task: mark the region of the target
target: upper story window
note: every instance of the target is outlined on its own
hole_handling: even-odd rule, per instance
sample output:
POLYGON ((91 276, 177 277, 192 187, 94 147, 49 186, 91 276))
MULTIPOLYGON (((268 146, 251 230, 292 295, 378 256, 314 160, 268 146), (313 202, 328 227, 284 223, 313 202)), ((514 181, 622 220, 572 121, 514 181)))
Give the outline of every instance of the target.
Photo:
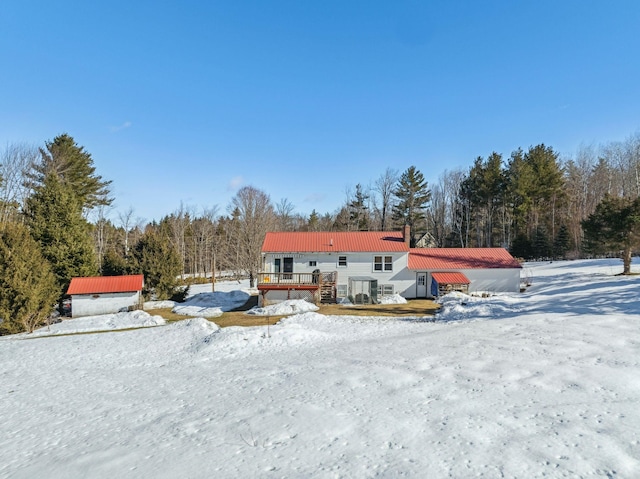
POLYGON ((339 256, 338 259, 338 266, 341 267, 347 267, 347 256, 339 256))
POLYGON ((309 264, 310 267, 314 267, 317 266, 317 261, 311 260, 310 260, 308 264, 309 264))
POLYGON ((393 260, 392 256, 374 256, 374 271, 393 271, 393 260))

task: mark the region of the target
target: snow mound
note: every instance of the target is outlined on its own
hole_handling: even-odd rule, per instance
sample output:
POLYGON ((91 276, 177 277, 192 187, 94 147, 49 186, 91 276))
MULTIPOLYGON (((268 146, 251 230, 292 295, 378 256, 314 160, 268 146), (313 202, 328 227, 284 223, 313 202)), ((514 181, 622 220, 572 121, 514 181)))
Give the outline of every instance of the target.
POLYGON ((485 318, 498 319, 512 316, 520 309, 515 306, 516 302, 513 297, 507 294, 499 294, 488 297, 477 297, 458 292, 451 292, 437 299, 437 303, 441 305, 440 309, 437 313, 436 319, 440 321, 450 321, 485 318))
POLYGON ((160 326, 166 324, 165 319, 160 316, 153 316, 146 312, 138 310, 134 311, 84 317, 64 320, 63 321, 37 330, 27 336, 42 336, 91 332, 105 331, 135 328, 160 326))
POLYGON ((187 345, 186 349, 192 352, 197 352, 211 343, 215 335, 219 334, 221 330, 218 325, 202 317, 198 317, 176 322, 167 327, 173 339, 182 336, 187 345))
POLYGON ((245 304, 251 295, 243 291, 236 290, 228 292, 218 292, 200 293, 188 298, 184 303, 178 303, 173 307, 172 312, 183 315, 208 318, 216 317, 220 316, 223 312, 232 310, 245 304))
POLYGON ((143 307, 144 310, 161 309, 167 309, 172 308, 176 305, 176 301, 166 300, 162 300, 160 301, 150 301, 144 302, 143 307))
POLYGON ((315 311, 320 310, 317 306, 304 300, 299 299, 295 300, 288 300, 275 304, 259 308, 257 307, 253 308, 246 313, 252 315, 265 316, 272 315, 276 316, 281 315, 289 315, 315 311))
POLYGON ((397 294, 389 295, 385 295, 378 298, 379 304, 406 304, 407 300, 399 294, 395 293, 397 294))

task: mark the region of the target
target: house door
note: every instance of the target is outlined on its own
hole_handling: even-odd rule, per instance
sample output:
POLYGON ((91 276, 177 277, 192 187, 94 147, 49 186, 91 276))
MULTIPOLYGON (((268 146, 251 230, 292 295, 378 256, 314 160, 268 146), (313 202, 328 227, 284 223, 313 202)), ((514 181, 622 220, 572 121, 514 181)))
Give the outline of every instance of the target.
POLYGON ((280 273, 281 271, 281 260, 280 258, 276 258, 275 260, 274 258, 274 273, 280 273))
POLYGON ((416 292, 416 296, 419 298, 427 298, 427 273, 417 273, 416 284, 417 291, 416 292))
POLYGON ((292 279, 292 275, 293 269, 293 257, 287 257, 283 258, 283 274, 283 279, 292 279))

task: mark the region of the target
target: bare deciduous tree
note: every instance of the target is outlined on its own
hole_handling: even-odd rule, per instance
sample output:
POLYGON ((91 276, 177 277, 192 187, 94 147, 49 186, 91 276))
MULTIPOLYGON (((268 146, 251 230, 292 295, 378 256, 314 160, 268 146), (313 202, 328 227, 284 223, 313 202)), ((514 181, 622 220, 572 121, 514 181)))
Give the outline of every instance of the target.
POLYGON ((275 206, 276 224, 277 230, 282 231, 294 231, 294 218, 293 214, 296 207, 286 198, 282 198, 275 206))
POLYGON ((379 202, 380 230, 385 231, 389 225, 388 218, 392 210, 393 202, 393 192, 397 183, 399 178, 399 171, 388 167, 383 174, 375 181, 374 190, 377 193, 379 202))
POLYGON ((0 222, 7 222, 11 217, 15 218, 23 204, 29 190, 24 186, 26 177, 26 172, 32 163, 39 158, 39 150, 34 146, 22 143, 13 143, 6 146, 0 157, 0 222))
POLYGON ((261 266, 261 249, 266 233, 275 227, 275 212, 268 194, 252 186, 245 186, 238 191, 231 201, 230 210, 234 211, 238 222, 236 244, 238 265, 249 274, 250 286, 254 287, 256 275, 261 266))

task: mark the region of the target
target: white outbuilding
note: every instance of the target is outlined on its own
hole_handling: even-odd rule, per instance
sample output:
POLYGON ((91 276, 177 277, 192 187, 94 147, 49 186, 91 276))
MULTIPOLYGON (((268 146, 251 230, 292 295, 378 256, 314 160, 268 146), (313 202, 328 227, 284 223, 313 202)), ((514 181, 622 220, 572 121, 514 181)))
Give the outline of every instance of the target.
POLYGON ((72 317, 78 317, 114 313, 126 309, 136 309, 142 307, 142 292, 144 284, 144 275, 127 275, 125 276, 83 277, 77 277, 72 279, 67 292, 71 297, 71 307, 72 317))

